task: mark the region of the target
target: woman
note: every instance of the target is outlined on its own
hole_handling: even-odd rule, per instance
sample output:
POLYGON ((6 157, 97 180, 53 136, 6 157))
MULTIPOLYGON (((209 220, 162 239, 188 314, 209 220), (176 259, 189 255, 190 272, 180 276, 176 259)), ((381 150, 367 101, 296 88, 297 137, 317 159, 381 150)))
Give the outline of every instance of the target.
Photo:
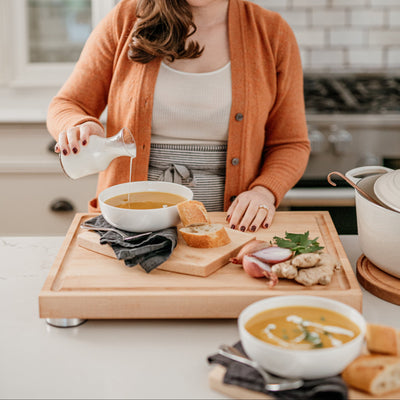
MULTIPOLYGON (((162 179, 178 176, 183 184, 192 185, 196 199, 204 202, 209 211, 227 210, 227 219, 232 229, 256 231, 260 226, 266 228, 271 224, 276 208, 285 194, 301 177, 308 161, 309 147, 304 108, 302 67, 297 44, 291 29, 278 14, 242 0, 122 0, 94 30, 87 42, 72 74, 50 105, 48 116, 48 129, 58 142, 55 149, 64 153, 77 152, 90 141, 90 135, 105 136, 105 131, 98 118, 107 105, 107 136, 112 136, 123 126, 129 127, 134 134, 138 150, 133 166, 133 180, 162 179)), ((106 171, 99 174, 97 193, 109 186, 129 181, 129 158, 122 157, 113 161, 106 171)), ((96 198, 89 203, 90 211, 98 211, 96 198)))

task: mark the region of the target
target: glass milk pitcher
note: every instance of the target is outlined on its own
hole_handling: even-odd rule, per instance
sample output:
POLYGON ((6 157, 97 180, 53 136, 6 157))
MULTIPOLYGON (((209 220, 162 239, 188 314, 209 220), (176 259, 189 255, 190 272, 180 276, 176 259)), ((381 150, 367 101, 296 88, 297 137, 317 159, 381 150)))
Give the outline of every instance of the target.
POLYGON ((90 135, 87 146, 80 146, 80 151, 76 154, 72 153, 66 156, 61 152, 59 156, 62 169, 67 176, 73 179, 77 179, 89 175, 97 173, 106 169, 112 160, 121 156, 127 156, 132 158, 136 158, 136 144, 133 136, 128 128, 122 128, 116 135, 106 138, 95 135, 90 135))

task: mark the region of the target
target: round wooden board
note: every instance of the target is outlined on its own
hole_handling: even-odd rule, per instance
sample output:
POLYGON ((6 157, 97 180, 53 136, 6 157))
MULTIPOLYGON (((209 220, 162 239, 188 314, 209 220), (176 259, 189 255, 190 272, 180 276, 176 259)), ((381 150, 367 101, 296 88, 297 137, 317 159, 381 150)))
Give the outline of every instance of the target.
POLYGON ((368 260, 369 259, 363 254, 358 258, 356 267, 357 269, 357 278, 361 285, 369 292, 380 298, 396 305, 400 305, 400 279, 390 275, 381 270, 368 260))

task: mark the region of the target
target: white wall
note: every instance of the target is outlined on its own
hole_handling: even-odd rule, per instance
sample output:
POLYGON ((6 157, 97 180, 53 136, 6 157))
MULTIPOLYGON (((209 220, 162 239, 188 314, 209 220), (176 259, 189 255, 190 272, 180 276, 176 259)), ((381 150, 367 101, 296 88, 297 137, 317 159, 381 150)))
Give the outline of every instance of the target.
POLYGON ((253 2, 265 8, 279 12, 292 27, 296 35, 301 51, 303 65, 305 72, 320 71, 353 71, 357 72, 392 71, 400 73, 400 0, 253 0, 253 2))

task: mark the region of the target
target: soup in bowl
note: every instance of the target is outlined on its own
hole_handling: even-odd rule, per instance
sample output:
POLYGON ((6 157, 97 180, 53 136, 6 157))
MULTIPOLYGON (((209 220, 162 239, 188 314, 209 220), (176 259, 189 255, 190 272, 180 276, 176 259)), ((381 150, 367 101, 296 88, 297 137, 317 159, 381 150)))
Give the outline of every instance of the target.
POLYGON ((352 361, 361 353, 366 330, 366 322, 363 316, 355 309, 341 302, 321 297, 297 295, 295 296, 279 296, 262 300, 252 304, 242 311, 238 319, 239 332, 243 347, 248 356, 259 363, 266 370, 276 375, 289 378, 317 379, 337 375, 352 361))
POLYGON ((193 199, 193 191, 182 185, 168 182, 148 181, 139 181, 116 185, 106 189, 99 194, 99 203, 101 212, 105 220, 110 224, 117 228, 132 232, 139 232, 156 231, 177 225, 180 221, 179 215, 176 205, 180 202, 193 199))

